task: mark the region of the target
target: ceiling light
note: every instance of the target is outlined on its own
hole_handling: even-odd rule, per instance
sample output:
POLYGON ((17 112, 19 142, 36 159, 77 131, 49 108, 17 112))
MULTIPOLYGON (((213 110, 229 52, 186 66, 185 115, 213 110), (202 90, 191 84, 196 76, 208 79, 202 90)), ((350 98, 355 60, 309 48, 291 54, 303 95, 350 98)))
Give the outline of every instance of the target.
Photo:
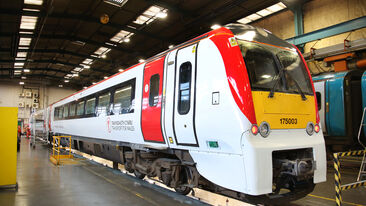
POLYGON ((134 22, 134 23, 139 24, 148 24, 155 20, 157 18, 164 18, 167 16, 167 12, 168 10, 159 6, 158 6, 155 5, 150 7, 145 11, 138 17, 137 18, 134 22))
POLYGON ((130 38, 125 38, 123 41, 127 43, 128 42, 130 42, 130 38))
POLYGON ((56 63, 56 65, 62 66, 66 66, 64 64, 60 63, 56 63))
POLYGON ((215 30, 216 29, 221 28, 221 26, 217 24, 215 24, 211 26, 211 29, 215 30))
POLYGON ((169 45, 168 49, 169 48, 170 49, 174 47, 174 45, 169 45))
POLYGON ((120 69, 117 71, 121 72, 125 69, 120 69))
POLYGON ((82 63, 87 65, 92 63, 93 61, 93 60, 88 58, 86 59, 85 59, 82 63))
POLYGON ((16 61, 21 60, 25 60, 27 58, 20 58, 16 57, 15 59, 16 61))
POLYGON ((29 47, 21 46, 19 46, 18 49, 29 49, 29 47))
POLYGON ((78 77, 80 75, 76 73, 71 75, 73 76, 71 77, 78 77))
POLYGON ((84 85, 83 89, 87 89, 86 85, 85 87, 84 85))
POLYGON ((32 30, 35 29, 36 24, 38 17, 30 16, 22 16, 21 20, 20 29, 28 29, 32 30))
POLYGON ((115 6, 121 7, 129 0, 104 0, 104 2, 115 6))
POLYGON ((24 4, 29 4, 38 5, 42 5, 43 4, 43 0, 24 0, 24 4))
POLYGON ((105 54, 109 52, 110 50, 110 49, 105 47, 101 47, 94 52, 94 53, 100 56, 103 54, 105 54))
POLYGON ((140 64, 141 63, 145 61, 144 59, 139 59, 140 64))
POLYGON ((255 13, 258 14, 263 17, 267 16, 273 13, 273 12, 270 11, 266 9, 262 9, 264 10, 261 10, 255 13))
POLYGON ((102 54, 104 55, 101 55, 101 58, 105 59, 107 57, 106 54, 102 54))
POLYGON ((81 41, 73 41, 70 43, 80 46, 84 46, 85 44, 85 42, 81 41))
POLYGON ((75 70, 73 71, 79 72, 83 71, 83 68, 79 67, 77 67, 73 69, 75 70))
POLYGON ((287 7, 282 3, 281 2, 276 4, 275 4, 257 12, 245 17, 241 19, 237 20, 240 23, 247 24, 251 22, 255 21, 269 15, 284 9, 287 7))
POLYGON ((245 17, 246 18, 239 19, 237 22, 244 24, 247 24, 253 21, 249 19, 245 17))
POLYGON ((109 77, 105 76, 104 79, 107 79, 109 77))
POLYGON ((57 86, 61 88, 64 86, 60 84, 60 85, 57 86))
POLYGON ((33 32, 31 31, 19 31, 20 34, 33 34, 33 32))
POLYGON ((252 14, 246 17, 247 18, 253 21, 257 20, 261 18, 263 18, 259 15, 254 13, 255 14, 252 14))
POLYGON ((68 83, 70 81, 68 80, 64 80, 65 83, 68 83))
POLYGON ((23 71, 21 70, 14 70, 14 73, 21 73, 23 71))
POLYGON ((31 71, 28 69, 24 69, 24 73, 25 72, 27 73, 31 71))
POLYGON ((97 83, 93 82, 91 83, 94 85, 97 83))
POLYGON ((39 9, 35 9, 23 8, 24 11, 31 11, 40 12, 40 10, 39 9))
POLYGON ((26 77, 24 76, 22 76, 21 79, 26 79, 26 77))
POLYGON ((27 52, 17 52, 17 57, 26 57, 27 56, 27 52))
POLYGON ((86 69, 90 69, 90 66, 88 65, 81 65, 86 69))
POLYGON ((24 85, 24 82, 20 81, 22 82, 19 82, 20 85, 24 85))
POLYGON ((277 12, 281 10, 286 8, 286 7, 283 3, 279 2, 281 3, 278 3, 269 7, 265 8, 268 9, 269 11, 276 12, 277 12))

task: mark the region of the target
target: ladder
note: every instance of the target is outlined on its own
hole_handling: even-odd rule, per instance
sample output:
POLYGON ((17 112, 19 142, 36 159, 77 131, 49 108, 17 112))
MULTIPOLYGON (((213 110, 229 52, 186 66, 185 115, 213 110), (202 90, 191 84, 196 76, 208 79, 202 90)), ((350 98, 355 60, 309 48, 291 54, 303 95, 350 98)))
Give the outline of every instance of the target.
MULTIPOLYGON (((366 180, 366 152, 364 152, 361 165, 360 168, 358 176, 357 181, 361 181, 366 180)), ((358 134, 358 141, 365 151, 365 149, 366 149, 364 144, 362 143, 361 138, 361 133, 362 129, 366 124, 364 123, 364 119, 366 110, 366 106, 363 111, 363 113, 362 117, 358 134)))

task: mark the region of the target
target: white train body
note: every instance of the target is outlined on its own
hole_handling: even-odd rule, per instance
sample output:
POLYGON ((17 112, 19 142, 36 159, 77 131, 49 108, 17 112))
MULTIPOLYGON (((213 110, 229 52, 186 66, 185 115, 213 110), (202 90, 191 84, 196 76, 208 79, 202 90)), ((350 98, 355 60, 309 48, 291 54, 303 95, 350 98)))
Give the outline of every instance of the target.
MULTIPOLYGON (((117 154, 122 154, 121 158, 112 159, 126 165, 130 160, 132 171, 137 171, 141 174, 162 176, 159 172, 151 173, 154 169, 150 169, 145 160, 132 160, 124 151, 156 152, 170 156, 175 154, 182 167, 186 164, 192 174, 186 175, 183 187, 200 187, 226 195, 241 199, 253 196, 276 194, 272 187, 275 182, 274 165, 302 167, 301 160, 305 164, 304 175, 297 174, 301 169, 281 173, 294 176, 300 181, 308 181, 312 184, 326 181, 326 158, 323 134, 319 131, 308 134, 306 130, 308 125, 319 128, 314 93, 306 94, 307 100, 302 100, 299 93, 288 94, 275 91, 273 99, 268 97, 269 91, 253 91, 237 40, 244 37, 230 32, 241 28, 241 33, 259 31, 259 29, 241 25, 233 25, 206 34, 113 76, 51 105, 48 110, 50 134, 58 134, 71 135, 75 141, 73 147, 91 153, 107 157, 105 145, 110 145, 117 148, 117 154), (304 112, 293 112, 281 105, 284 100, 292 105, 297 103, 305 105, 304 112), (274 155, 278 150, 281 158, 292 152, 300 155, 294 160, 284 158, 275 163, 274 155), (268 101, 274 101, 272 106, 280 107, 276 112, 266 111, 268 101), (85 104, 85 112, 79 116, 77 104, 85 104), (263 130, 263 124, 269 126, 264 138, 258 132, 263 130), (291 121, 281 126, 277 121, 291 121), (85 142, 89 142, 92 148, 86 149, 85 142), (95 98, 95 106, 92 102, 91 98, 95 98), (75 116, 69 113, 74 109, 75 116), (283 120, 276 118, 283 115, 283 120), (65 104, 67 112, 63 111, 65 104), (120 99, 122 103, 115 102, 120 99), (214 187, 222 189, 217 191, 214 187)), ((165 180, 169 185, 178 187, 179 179, 174 182, 165 180)), ((159 158, 155 158, 148 163, 152 164, 159 158)))

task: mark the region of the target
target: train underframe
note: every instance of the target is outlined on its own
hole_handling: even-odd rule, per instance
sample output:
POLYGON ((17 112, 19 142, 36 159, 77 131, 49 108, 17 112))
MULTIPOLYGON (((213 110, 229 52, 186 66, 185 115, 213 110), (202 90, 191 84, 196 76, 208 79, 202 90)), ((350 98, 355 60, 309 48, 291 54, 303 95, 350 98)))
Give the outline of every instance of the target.
MULTIPOLYGON (((278 151, 273 152, 272 158, 273 160, 273 192, 269 194, 256 196, 246 194, 231 190, 217 185, 211 182, 200 175, 196 168, 196 164, 191 157, 188 151, 172 149, 166 150, 158 150, 143 148, 139 144, 123 143, 119 142, 117 147, 116 142, 80 137, 73 138, 72 143, 72 148, 88 154, 104 158, 113 161, 113 165, 123 164, 127 171, 134 174, 137 178, 143 179, 145 176, 150 177, 157 177, 160 182, 174 189, 178 193, 185 195, 189 194, 193 188, 198 188, 243 201, 257 204, 261 203, 268 204, 287 202, 299 199, 312 192, 315 186, 313 182, 313 176, 315 165, 311 149, 305 149, 278 151)), ((51 142, 52 135, 49 135, 48 141, 51 142)), ((63 144, 67 144, 66 140, 63 144)))

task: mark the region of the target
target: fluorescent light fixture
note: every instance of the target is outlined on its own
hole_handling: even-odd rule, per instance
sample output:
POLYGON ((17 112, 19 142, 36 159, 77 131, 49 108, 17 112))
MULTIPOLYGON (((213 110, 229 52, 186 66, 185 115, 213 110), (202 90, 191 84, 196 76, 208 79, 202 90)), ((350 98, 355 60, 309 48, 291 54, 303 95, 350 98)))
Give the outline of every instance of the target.
POLYGON ((216 29, 221 28, 221 26, 217 24, 215 24, 211 26, 211 29, 215 30, 216 29))
POLYGON ((92 64, 93 60, 88 58, 86 59, 81 63, 87 65, 92 64))
POLYGON ((28 79, 24 76, 22 76, 21 79, 28 79))
POLYGON ((29 47, 23 46, 19 46, 18 49, 29 49, 29 47))
POLYGON ((61 88, 64 86, 60 84, 60 85, 57 86, 61 88))
POLYGON ((154 5, 150 7, 145 11, 138 17, 137 18, 134 22, 134 23, 139 24, 148 24, 155 20, 157 18, 166 18, 167 16, 167 12, 168 10, 159 6, 154 5))
POLYGON ((30 16, 22 16, 21 20, 20 29, 28 29, 32 30, 36 28, 35 27, 37 22, 38 17, 30 16))
POLYGON ((89 56, 93 57, 98 58, 98 56, 93 54, 89 56))
POLYGON ((251 22, 255 21, 264 17, 272 14, 282 10, 286 8, 286 7, 282 2, 275 4, 259 11, 243 18, 238 20, 239 23, 247 24, 251 22))
POLYGON ((102 54, 101 57, 101 58, 105 59, 107 57, 106 54, 102 54))
POLYGON ((32 39, 31 38, 27 38, 21 37, 19 40, 19 45, 22 46, 29 46, 31 42, 32 39))
POLYGON ((31 11, 40 12, 40 10, 39 9, 35 9, 23 8, 23 11, 31 11))
POLYGON ((70 81, 66 79, 66 80, 63 81, 66 83, 68 83, 70 81))
POLYGON ((27 52, 17 52, 17 57, 26 57, 27 56, 27 52))
POLYGON ((43 0, 24 0, 24 4, 40 5, 44 4, 43 3, 43 0))
POLYGON ((129 0, 104 0, 104 2, 115 6, 121 7, 129 0))
POLYGON ((70 43, 80 46, 84 46, 85 44, 85 42, 81 41, 73 41, 70 43))
POLYGON ((140 64, 141 63, 145 61, 144 59, 139 59, 140 64))
POLYGON ((96 54, 100 56, 109 52, 111 50, 108 48, 104 47, 100 47, 99 49, 94 52, 96 54))
POLYGON ((86 69, 90 69, 90 66, 88 65, 81 65, 86 69))
POLYGON ((30 72, 30 69, 24 69, 25 74, 26 73, 30 72))
POLYGON ((24 66, 24 62, 15 62, 14 65, 15 66, 23 67, 24 66))
POLYGON ((21 60, 26 60, 26 58, 20 58, 16 57, 15 59, 16 61, 21 60))
MULTIPOLYGON (((110 41, 119 43, 123 41, 125 42, 129 42, 130 41, 130 37, 134 35, 135 34, 124 30, 120 30, 120 32, 119 32, 114 36, 110 39, 110 41)), ((108 43, 105 44, 116 46, 115 45, 108 43)))
POLYGON ((76 67, 76 69, 75 67, 73 71, 79 72, 83 71, 83 68, 79 67, 76 67))
POLYGON ((121 72, 125 69, 120 69, 117 71, 121 72))
POLYGON ((21 73, 23 71, 21 70, 14 70, 14 73, 21 73))
POLYGON ((80 75, 77 73, 73 74, 72 73, 72 77, 78 77, 80 75))
POLYGON ((168 49, 169 48, 170 49, 174 47, 174 45, 169 45, 168 49))
POLYGON ((24 85, 25 83, 21 81, 22 82, 19 82, 20 85, 24 85))
POLYGON ((109 77, 105 76, 104 79, 107 79, 109 77))

